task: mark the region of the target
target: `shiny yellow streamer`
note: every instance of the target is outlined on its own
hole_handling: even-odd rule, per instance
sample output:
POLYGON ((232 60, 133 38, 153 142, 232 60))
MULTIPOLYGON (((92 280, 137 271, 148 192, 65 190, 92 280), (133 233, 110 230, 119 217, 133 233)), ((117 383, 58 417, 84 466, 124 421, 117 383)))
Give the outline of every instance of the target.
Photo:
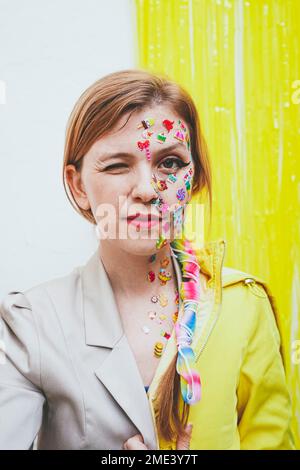
POLYGON ((210 151, 213 169, 213 215, 210 239, 225 237, 227 248, 225 264, 259 276, 267 281, 275 297, 279 311, 288 382, 293 402, 293 428, 298 449, 300 445, 300 368, 298 351, 300 340, 300 127, 300 0, 135 0, 136 40, 136 65, 141 68, 163 73, 176 80, 189 90, 197 105, 210 151))

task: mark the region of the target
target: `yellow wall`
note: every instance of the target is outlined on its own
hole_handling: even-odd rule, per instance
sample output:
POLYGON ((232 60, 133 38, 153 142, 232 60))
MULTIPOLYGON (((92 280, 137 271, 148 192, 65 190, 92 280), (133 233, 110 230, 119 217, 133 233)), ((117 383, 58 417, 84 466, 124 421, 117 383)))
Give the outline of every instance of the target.
POLYGON ((165 73, 188 89, 196 102, 210 151, 213 170, 213 215, 210 239, 224 237, 227 243, 225 264, 257 275, 267 281, 275 297, 279 311, 288 380, 293 401, 294 415, 293 426, 298 448, 300 447, 300 365, 292 362, 293 342, 300 339, 300 99, 300 0, 135 0, 135 19, 137 24, 136 51, 137 66, 153 71, 165 73))

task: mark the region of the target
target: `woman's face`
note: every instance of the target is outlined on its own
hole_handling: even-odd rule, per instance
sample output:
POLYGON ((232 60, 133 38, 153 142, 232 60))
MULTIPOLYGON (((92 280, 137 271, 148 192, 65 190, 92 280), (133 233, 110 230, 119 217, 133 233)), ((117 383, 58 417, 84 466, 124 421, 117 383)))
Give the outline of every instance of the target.
POLYGON ((167 106, 159 105, 133 113, 126 124, 121 128, 130 115, 124 115, 111 132, 97 141, 84 157, 81 173, 81 180, 85 194, 85 201, 77 200, 78 203, 83 202, 84 209, 90 207, 98 224, 98 233, 101 239, 105 239, 126 251, 135 254, 153 254, 177 236, 182 237, 181 231, 184 218, 184 209, 191 197, 191 191, 193 184, 194 165, 190 150, 189 131, 184 121, 167 106))

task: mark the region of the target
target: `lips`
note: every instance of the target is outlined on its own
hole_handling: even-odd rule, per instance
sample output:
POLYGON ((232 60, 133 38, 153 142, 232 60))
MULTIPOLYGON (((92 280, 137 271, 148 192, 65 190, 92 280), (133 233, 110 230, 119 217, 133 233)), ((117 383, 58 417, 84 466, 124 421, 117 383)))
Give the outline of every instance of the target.
POLYGON ((127 217, 127 220, 130 222, 134 220, 134 221, 149 222, 154 221, 158 221, 162 218, 153 214, 145 214, 137 213, 133 215, 127 217))

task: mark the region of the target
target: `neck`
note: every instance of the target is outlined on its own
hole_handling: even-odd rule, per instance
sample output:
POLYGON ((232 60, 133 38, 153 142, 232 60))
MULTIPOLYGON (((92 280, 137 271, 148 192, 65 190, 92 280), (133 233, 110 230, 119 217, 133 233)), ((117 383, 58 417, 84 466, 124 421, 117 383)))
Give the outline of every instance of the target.
POLYGON ((172 263, 170 246, 168 243, 156 253, 155 259, 151 261, 151 255, 144 256, 131 254, 121 249, 106 241, 102 241, 99 247, 99 254, 111 283, 113 289, 115 293, 129 298, 133 295, 146 295, 150 292, 153 292, 153 288, 161 285, 158 276, 161 267, 161 261, 166 258, 169 260, 169 264, 164 268, 171 274, 171 281, 167 281, 167 285, 176 284, 176 277, 172 263), (152 283, 148 278, 148 274, 151 270, 155 275, 155 279, 152 283))

